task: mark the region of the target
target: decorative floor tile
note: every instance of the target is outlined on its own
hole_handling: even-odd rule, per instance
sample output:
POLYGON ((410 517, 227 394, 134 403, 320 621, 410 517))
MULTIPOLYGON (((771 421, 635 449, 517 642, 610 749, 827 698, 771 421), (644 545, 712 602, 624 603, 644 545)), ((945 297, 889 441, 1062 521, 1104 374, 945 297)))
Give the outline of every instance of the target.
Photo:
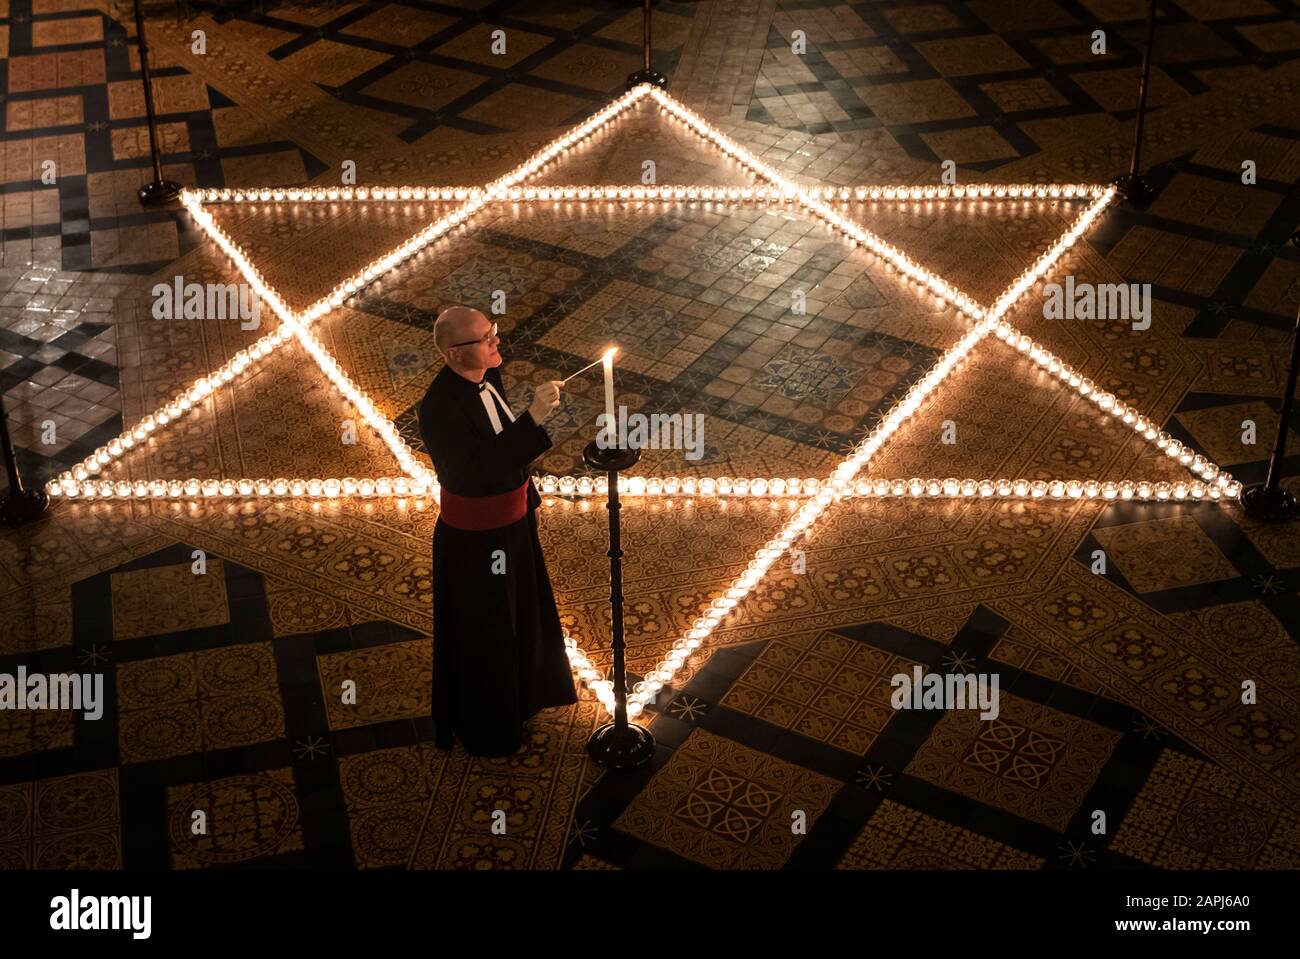
POLYGON ((122 865, 121 822, 117 770, 110 769, 10 785, 0 786, 0 862, 4 868, 54 870, 85 869, 97 870, 120 869, 122 865))
POLYGON ((432 746, 423 744, 419 746, 379 750, 340 759, 340 775, 358 866, 362 868, 406 865, 423 826, 434 784, 433 769, 440 764, 440 758, 432 746))
POLYGON ((901 672, 910 674, 913 662, 829 633, 795 636, 770 642, 721 700, 721 704, 857 755, 863 754, 895 714, 889 704, 892 676, 901 672))
POLYGON ((123 762, 141 762, 184 755, 205 750, 244 746, 280 738, 284 736, 284 712, 278 687, 275 661, 269 644, 250 644, 187 652, 122 664, 117 669, 120 751, 123 762))
POLYGON ((371 723, 430 714, 432 702, 432 643, 428 638, 414 641, 319 657, 320 680, 331 729, 341 729, 371 723), (344 701, 343 684, 350 681, 353 685, 355 704, 344 701))
POLYGON ((984 721, 976 709, 948 711, 905 771, 929 782, 1063 832, 1120 737, 1110 730, 1002 692, 998 718, 984 721))
POLYGON ((0 712, 0 757, 21 756, 71 747, 74 743, 75 713, 65 710, 6 710, 0 712))
POLYGON ((1294 869, 1300 860, 1300 819, 1247 785, 1201 761, 1165 749, 1110 844, 1113 849, 1162 869, 1294 869))
MULTIPOLYGON (((1226 467, 1245 462, 1255 462, 1266 459, 1271 454, 1277 433, 1278 415, 1263 403, 1250 403, 1179 412, 1178 418, 1192 434, 1204 452, 1226 467)), ((1300 448, 1300 436, 1292 429, 1287 429, 1288 448, 1300 448)))
POLYGON ((728 868, 743 864, 749 868, 780 868, 798 843, 790 826, 796 810, 804 812, 810 830, 839 787, 837 782, 698 729, 694 731, 613 825, 618 829, 712 868, 728 868))
POLYGON ((1097 529, 1094 534, 1106 552, 1108 558, 1125 576, 1137 591, 1142 593, 1182 586, 1188 586, 1234 578, 1240 574, 1192 517, 1184 516, 1141 523, 1097 529))
POLYGON ((936 820, 920 812, 887 800, 877 810, 838 865, 838 869, 1041 869, 1043 860, 954 825, 936 820))
POLYGON ((293 770, 275 769, 268 771, 167 788, 168 829, 172 869, 208 868, 256 861, 303 849, 302 810, 295 794, 293 770))
POLYGON ((226 624, 230 622, 223 563, 215 557, 206 562, 206 574, 195 574, 192 564, 148 568, 113 575, 112 584, 114 637, 120 640, 226 624))
POLYGON ((301 589, 283 580, 273 580, 268 585, 267 595, 270 616, 276 636, 322 631, 344 625, 345 619, 344 606, 325 594, 301 589))

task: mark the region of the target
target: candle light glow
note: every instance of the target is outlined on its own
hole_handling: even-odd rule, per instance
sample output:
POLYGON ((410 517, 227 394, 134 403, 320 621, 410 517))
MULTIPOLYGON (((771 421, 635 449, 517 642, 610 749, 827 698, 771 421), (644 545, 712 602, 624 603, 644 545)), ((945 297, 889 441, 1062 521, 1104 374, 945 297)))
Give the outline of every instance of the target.
MULTIPOLYGON (((350 379, 309 328, 354 295, 493 204, 569 200, 771 203, 803 209, 955 309, 975 325, 947 349, 827 478, 618 476, 619 490, 632 496, 792 498, 800 503, 797 513, 755 555, 746 568, 676 642, 629 698, 629 715, 640 714, 794 542, 805 536, 830 503, 846 499, 890 498, 1219 501, 1237 496, 1241 483, 1204 456, 1195 453, 1003 319, 1092 226, 1116 196, 1114 186, 1089 184, 1008 184, 809 187, 786 178, 661 89, 644 84, 629 91, 501 177, 482 187, 305 187, 185 189, 180 199, 196 222, 230 258, 282 324, 45 485, 49 496, 74 499, 193 500, 263 498, 436 500, 440 489, 433 471, 408 446, 394 425, 350 379), (1128 426, 1198 477, 1187 482, 946 478, 858 478, 858 474, 954 369, 990 332, 1107 414, 1128 426), (291 339, 295 339, 393 453, 404 475, 367 478, 270 478, 107 481, 96 476, 128 450, 147 444, 162 427, 203 406, 218 387, 235 383, 291 339), (845 201, 957 201, 967 199, 1078 199, 1088 203, 1071 227, 986 308, 829 204, 845 201), (204 205, 267 202, 367 202, 392 200, 447 201, 458 205, 300 311, 292 310, 204 205), (525 182, 646 97, 751 172, 761 183, 743 187, 683 184, 667 186, 533 185, 525 182)), ((545 476, 538 483, 544 495, 581 499, 608 494, 606 477, 545 476)), ((613 685, 601 676, 566 630, 565 645, 578 678, 611 710, 613 685)), ((614 421, 613 360, 616 348, 603 354, 606 415, 614 421)))
POLYGON ((617 352, 617 348, 610 348, 603 354, 601 362, 603 366, 606 427, 610 436, 615 438, 611 446, 618 445, 614 398, 614 390, 613 373, 614 357, 617 352))

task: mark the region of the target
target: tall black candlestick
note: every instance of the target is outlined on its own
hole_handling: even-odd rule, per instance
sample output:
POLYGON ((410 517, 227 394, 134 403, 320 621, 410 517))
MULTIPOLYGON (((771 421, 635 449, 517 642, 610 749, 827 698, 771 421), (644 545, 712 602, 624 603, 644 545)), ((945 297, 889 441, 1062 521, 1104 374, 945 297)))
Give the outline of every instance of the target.
POLYGON ((607 507, 609 514, 610 599, 612 616, 613 681, 615 702, 614 720, 595 729, 588 742, 588 753, 598 765, 614 769, 631 769, 645 765, 655 753, 656 745, 653 735, 645 728, 628 722, 621 561, 620 507, 617 481, 619 472, 635 465, 640 457, 640 449, 604 448, 595 440, 584 448, 584 460, 590 467, 606 472, 608 481, 607 507))
POLYGON ((1149 204, 1154 195, 1154 191, 1150 184, 1140 173, 1141 154, 1152 54, 1157 0, 1149 0, 1146 35, 1139 88, 1139 96, 1134 145, 1129 172, 1113 180, 1118 189, 1119 194, 1132 205, 1142 207, 1149 204))
POLYGON ((134 10, 137 29, 138 47, 149 133, 154 180, 138 189, 138 197, 143 206, 164 205, 173 201, 180 195, 182 188, 180 184, 163 178, 160 149, 158 143, 157 124, 152 92, 151 73, 149 68, 143 16, 140 0, 134 0, 134 10))
POLYGON ((662 88, 666 86, 666 77, 653 69, 652 58, 651 0, 644 0, 643 11, 643 65, 641 69, 631 74, 626 80, 626 88, 630 89, 644 83, 650 83, 662 88))
POLYGON ((1265 483, 1244 488, 1240 495, 1240 502, 1247 515, 1253 519, 1269 521, 1284 521, 1294 518, 1300 510, 1296 497, 1280 486, 1282 460, 1285 456, 1286 442, 1300 362, 1300 310, 1298 312, 1287 379, 1281 403, 1281 412, 1275 444, 1270 460, 1265 483))

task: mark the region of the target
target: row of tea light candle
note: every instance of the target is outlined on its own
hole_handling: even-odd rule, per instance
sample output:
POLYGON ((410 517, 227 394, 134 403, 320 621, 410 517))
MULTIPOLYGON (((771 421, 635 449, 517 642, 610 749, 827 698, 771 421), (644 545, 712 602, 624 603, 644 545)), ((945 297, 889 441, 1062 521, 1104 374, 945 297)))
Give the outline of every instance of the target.
MULTIPOLYGON (((618 476, 618 492, 632 497, 793 498, 816 497, 826 490, 836 498, 974 498, 1130 501, 1215 501, 1237 497, 1242 486, 1235 478, 1219 484, 1196 481, 1102 481, 1091 479, 1050 480, 953 478, 859 479, 852 481, 782 478, 618 476)), ((51 489, 55 496, 72 499, 210 499, 251 497, 328 499, 387 497, 437 498, 441 487, 434 481, 401 476, 372 478, 325 478, 121 480, 94 479, 55 484, 51 489)), ((564 497, 603 497, 609 492, 606 476, 546 476, 536 481, 542 495, 564 497)))
MULTIPOLYGON (((838 201, 992 199, 1076 199, 1100 197, 1108 188, 1097 184, 1012 184, 758 187, 700 184, 625 185, 573 184, 510 186, 495 197, 496 201, 545 201, 585 199, 632 200, 694 200, 748 202, 761 201, 796 202, 806 198, 838 201)), ((488 194, 483 187, 330 187, 292 188, 207 188, 190 191, 199 203, 316 202, 429 201, 463 201, 488 194)))
MULTIPOLYGON (((603 199, 705 199, 795 201, 976 322, 978 327, 949 352, 827 480, 679 478, 683 496, 693 482, 701 495, 750 495, 802 495, 811 497, 773 540, 761 548, 742 574, 635 688, 628 712, 637 715, 794 540, 809 529, 828 504, 840 496, 1027 496, 1031 498, 1212 499, 1235 495, 1241 484, 1180 445, 1113 396, 1096 390, 1046 350, 999 321, 1095 220, 1115 195, 1114 188, 1088 185, 1007 185, 808 188, 785 178, 662 90, 643 85, 630 91, 486 188, 447 188, 428 198, 460 201, 463 205, 351 278, 302 314, 291 314, 236 245, 224 237, 208 213, 198 210, 199 196, 214 201, 251 202, 275 200, 420 199, 419 188, 332 188, 187 191, 187 206, 230 254, 287 325, 255 344, 253 359, 260 358, 296 333, 337 385, 350 385, 305 327, 360 289, 490 203, 505 200, 582 199, 583 186, 523 186, 521 182, 647 94, 714 145, 770 184, 767 188, 704 186, 587 186, 588 196, 603 199), (998 335, 1207 480, 1186 483, 1106 482, 1087 480, 856 480, 855 475, 963 355, 995 326, 998 335), (987 309, 826 203, 838 200, 918 200, 1085 197, 1094 200, 1064 235, 987 309)), ((226 383, 241 370, 227 364, 216 378, 206 378, 163 410, 46 486, 53 495, 131 498, 186 496, 437 496, 438 487, 432 472, 413 459, 394 428, 381 432, 410 476, 372 479, 270 479, 155 481, 94 480, 89 475, 207 396, 211 383, 226 383)), ((566 632, 570 663, 608 708, 613 691, 566 632)), ((631 495, 672 495, 674 477, 620 477, 631 495)), ((584 487, 600 494, 604 477, 554 477, 555 494, 580 496, 584 487)), ((607 374, 606 413, 612 415, 612 376, 607 374)), ((354 402, 368 399, 354 388, 344 392, 354 402)), ((364 418, 374 426, 373 407, 367 400, 364 418)), ((545 493, 552 478, 544 477, 540 482, 545 493)))
MULTIPOLYGON (((417 197, 421 187, 354 188, 344 187, 186 190, 186 205, 210 234, 214 235, 286 323, 209 378, 203 378, 161 410, 46 485, 53 495, 76 495, 70 484, 81 483, 159 427, 204 400, 214 387, 229 382, 253 360, 262 358, 296 333, 323 368, 323 348, 304 328, 344 302, 347 296, 390 269, 454 225, 459 225, 489 202, 549 189, 545 187, 522 187, 517 184, 645 95, 654 96, 668 111, 774 186, 767 192, 796 198, 858 242, 866 245, 908 276, 972 316, 986 315, 983 308, 882 241, 824 207, 815 196, 833 196, 937 198, 969 196, 1087 195, 1100 198, 1095 208, 1086 212, 1070 233, 1082 232, 1113 192, 1113 188, 1081 184, 986 184, 965 186, 829 187, 810 190, 785 179, 656 87, 636 87, 484 189, 476 187, 424 188, 427 196, 435 188, 439 198, 463 201, 464 205, 356 275, 303 313, 294 316, 254 268, 242 249, 233 243, 199 205, 205 200, 240 202, 286 198, 401 198, 404 190, 417 197)), ((362 416, 376 428, 408 474, 418 479, 426 478, 427 468, 417 462, 390 422, 384 424, 363 395, 342 377, 336 363, 324 370, 344 389, 348 399, 367 407, 362 416)), ((701 187, 705 190, 721 191, 742 199, 750 188, 701 187)), ((1022 279, 1043 273, 1055 256, 1045 256, 1022 279)), ((606 414, 613 415, 609 362, 606 366, 606 414)), ((1001 298, 996 312, 1000 315, 1023 289, 1001 298)), ((621 195, 624 187, 595 187, 596 192, 615 190, 621 195)))

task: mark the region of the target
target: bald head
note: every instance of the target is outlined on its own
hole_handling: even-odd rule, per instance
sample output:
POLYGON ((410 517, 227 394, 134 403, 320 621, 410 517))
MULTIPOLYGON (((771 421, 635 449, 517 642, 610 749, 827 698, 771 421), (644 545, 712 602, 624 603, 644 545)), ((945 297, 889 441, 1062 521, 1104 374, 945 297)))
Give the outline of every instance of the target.
POLYGON ((436 319, 434 326, 435 344, 444 357, 450 344, 458 343, 473 339, 483 334, 483 328, 488 322, 486 316, 480 311, 469 307, 457 305, 449 307, 440 312, 436 319))

